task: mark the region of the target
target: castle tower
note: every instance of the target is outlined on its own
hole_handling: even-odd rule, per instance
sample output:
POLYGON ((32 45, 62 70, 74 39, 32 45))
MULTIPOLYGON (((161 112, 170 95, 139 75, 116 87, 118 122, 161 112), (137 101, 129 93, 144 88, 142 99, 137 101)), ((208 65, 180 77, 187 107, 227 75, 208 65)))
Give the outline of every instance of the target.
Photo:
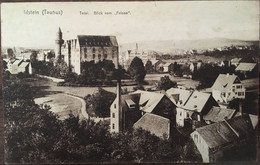
POLYGON ((56 44, 55 49, 55 56, 57 60, 61 60, 61 47, 64 42, 64 40, 62 38, 62 33, 60 27, 59 28, 59 29, 57 33, 57 37, 55 41, 56 44))
POLYGON ((112 104, 110 108, 111 113, 110 122, 110 132, 114 132, 117 133, 122 131, 123 127, 123 114, 121 106, 121 76, 119 70, 119 56, 117 52, 117 63, 116 61, 115 67, 117 71, 117 95, 115 100, 112 104))

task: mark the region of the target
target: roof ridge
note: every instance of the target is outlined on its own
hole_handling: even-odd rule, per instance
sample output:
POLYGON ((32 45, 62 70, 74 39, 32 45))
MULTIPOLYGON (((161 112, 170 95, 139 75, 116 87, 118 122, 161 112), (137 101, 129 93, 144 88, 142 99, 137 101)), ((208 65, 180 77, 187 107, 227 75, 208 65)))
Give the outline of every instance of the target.
POLYGON ((227 119, 224 119, 224 121, 229 127, 236 135, 238 137, 240 137, 239 133, 225 120, 227 119))

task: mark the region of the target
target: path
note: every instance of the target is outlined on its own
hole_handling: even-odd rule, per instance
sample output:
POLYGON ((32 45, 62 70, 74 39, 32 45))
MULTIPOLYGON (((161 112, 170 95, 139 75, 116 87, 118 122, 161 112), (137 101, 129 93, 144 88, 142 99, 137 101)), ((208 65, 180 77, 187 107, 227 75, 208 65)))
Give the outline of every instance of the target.
POLYGON ((80 101, 82 106, 81 107, 81 114, 85 119, 89 119, 91 117, 87 114, 86 109, 86 103, 84 99, 80 97, 72 95, 72 94, 67 93, 63 93, 63 94, 74 98, 79 100, 80 101))
POLYGON ((100 121, 109 120, 110 117, 104 118, 94 117, 90 117, 87 112, 86 109, 86 104, 84 99, 78 96, 75 96, 71 94, 67 93, 63 93, 63 94, 74 98, 80 100, 82 105, 81 108, 81 114, 84 118, 82 119, 90 119, 94 121, 96 123, 100 121))

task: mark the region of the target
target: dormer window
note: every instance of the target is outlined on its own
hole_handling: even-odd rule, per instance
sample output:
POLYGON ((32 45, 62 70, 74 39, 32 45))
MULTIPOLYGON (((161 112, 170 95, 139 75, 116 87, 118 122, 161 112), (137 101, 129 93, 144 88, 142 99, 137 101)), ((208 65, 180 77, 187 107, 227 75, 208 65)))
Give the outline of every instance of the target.
POLYGON ((195 98, 197 98, 196 94, 194 97, 195 98))
POLYGON ((194 105, 194 108, 197 108, 197 105, 194 105))
POLYGON ((127 99, 125 100, 129 108, 135 108, 136 106, 136 105, 131 99, 127 99))
POLYGON ((141 100, 139 104, 142 108, 143 107, 146 105, 149 100, 148 99, 141 102, 141 100))

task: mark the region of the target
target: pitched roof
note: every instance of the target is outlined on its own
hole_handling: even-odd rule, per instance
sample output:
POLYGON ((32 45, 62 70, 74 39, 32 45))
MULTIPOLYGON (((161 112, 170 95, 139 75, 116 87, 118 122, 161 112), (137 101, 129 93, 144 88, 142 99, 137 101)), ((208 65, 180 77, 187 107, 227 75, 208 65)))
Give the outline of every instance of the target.
POLYGON ((230 62, 235 63, 239 63, 242 58, 234 58, 230 60, 232 61, 230 62))
POLYGON ((124 111, 139 110, 137 109, 138 107, 137 105, 139 104, 140 94, 128 94, 126 95, 122 95, 121 98, 121 106, 124 111))
POLYGON ((226 120, 201 127, 196 129, 192 134, 197 131, 207 144, 208 144, 209 148, 213 148, 226 145, 233 142, 239 138, 244 139, 248 137, 252 132, 253 129, 248 115, 244 115, 228 120, 226 120))
POLYGON ((29 64, 29 62, 22 62, 19 66, 19 68, 24 68, 28 66, 29 64))
POLYGON ((188 99, 192 92, 191 91, 177 88, 171 88, 167 90, 166 93, 166 94, 175 105, 180 104, 180 105, 185 103, 188 99))
POLYGON ((231 119, 234 115, 236 110, 234 109, 232 109, 222 108, 214 106, 208 113, 204 116, 203 117, 204 120, 208 120, 214 122, 224 121, 226 119, 231 119))
POLYGON ((159 103, 164 96, 164 94, 153 92, 138 90, 132 93, 135 94, 140 94, 139 104, 140 106, 140 110, 142 110, 142 111, 151 113, 159 103))
POLYGON ((18 65, 19 66, 22 62, 24 60, 15 60, 13 64, 14 65, 18 65))
POLYGON ((162 67, 168 67, 173 63, 166 63, 162 65, 164 66, 162 67))
POLYGON ((115 36, 99 36, 83 35, 78 35, 78 38, 80 46, 96 46, 100 47, 99 46, 103 47, 112 46, 118 46, 118 44, 115 36))
POLYGON ((151 64, 154 65, 158 62, 160 61, 158 60, 149 60, 153 63, 151 64))
POLYGON ((238 71, 251 71, 256 67, 256 63, 240 63, 235 70, 238 71))
POLYGON ((211 94, 201 92, 197 91, 194 91, 189 98, 185 104, 184 104, 183 108, 189 110, 195 111, 197 112, 201 112, 208 101, 210 99, 211 95, 211 94))
POLYGON ((222 92, 229 90, 232 86, 232 85, 235 81, 235 80, 240 83, 241 82, 239 78, 235 75, 223 74, 219 74, 218 78, 217 78, 212 87, 212 89, 218 90, 220 91, 224 91, 222 92))
POLYGON ((159 103, 161 100, 165 95, 160 93, 138 90, 134 92, 129 94, 123 95, 121 97, 121 106, 124 111, 141 110, 145 112, 151 113, 159 103))
POLYGON ((258 124, 258 116, 256 115, 249 114, 250 119, 253 127, 255 129, 258 124))
POLYGON ((141 117, 134 125, 133 127, 137 129, 137 128, 141 128, 150 132, 150 133, 162 138, 166 135, 169 137, 170 131, 170 121, 169 119, 153 114, 147 113, 141 117))

